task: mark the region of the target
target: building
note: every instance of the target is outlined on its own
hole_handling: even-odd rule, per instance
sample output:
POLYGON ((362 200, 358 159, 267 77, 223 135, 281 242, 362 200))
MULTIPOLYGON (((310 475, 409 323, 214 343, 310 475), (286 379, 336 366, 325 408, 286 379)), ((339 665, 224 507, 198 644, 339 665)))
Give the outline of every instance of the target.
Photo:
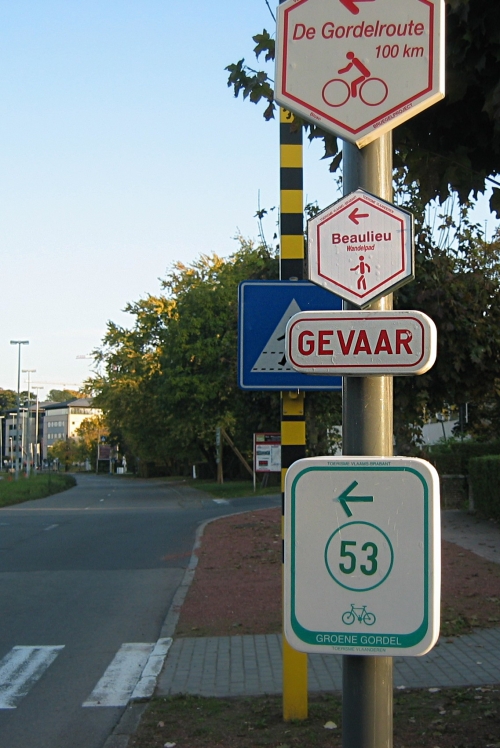
POLYGON ((86 398, 81 398, 63 402, 53 402, 31 403, 29 409, 25 406, 20 408, 19 421, 19 434, 17 427, 17 410, 12 410, 0 419, 0 454, 4 467, 12 467, 19 458, 24 466, 29 461, 34 465, 39 465, 42 459, 47 459, 47 449, 57 441, 76 437, 76 431, 85 419, 102 414, 101 409, 94 408, 90 399, 86 398))
POLYGON ((42 403, 43 413, 42 440, 42 449, 41 451, 43 459, 47 459, 47 451, 55 442, 69 438, 77 438, 76 432, 84 420, 96 416, 102 415, 101 409, 92 407, 92 402, 88 397, 59 403, 42 403))

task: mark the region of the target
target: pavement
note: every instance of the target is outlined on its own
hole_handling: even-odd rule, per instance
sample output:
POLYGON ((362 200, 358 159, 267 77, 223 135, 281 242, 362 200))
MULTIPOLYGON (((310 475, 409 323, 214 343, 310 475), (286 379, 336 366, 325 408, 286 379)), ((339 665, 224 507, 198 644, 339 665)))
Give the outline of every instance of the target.
MULTIPOLYGON (((157 683, 156 696, 164 696, 183 693, 224 697, 282 693, 282 642, 279 634, 175 639, 175 632, 165 630, 162 635, 173 635, 174 640, 157 683)), ((394 657, 394 687, 399 688, 437 688, 467 686, 482 686, 500 683, 500 628, 479 630, 469 635, 447 639, 441 638, 433 650, 423 657, 394 657)), ((460 510, 442 511, 442 537, 494 562, 500 563, 500 527, 494 523, 477 519, 460 510)), ((342 680, 342 656, 313 654, 308 656, 309 691, 340 691, 342 680)), ((180 599, 174 600, 170 616, 170 627, 174 628, 182 602, 194 573, 196 562, 193 555, 193 562, 187 572, 180 599)))

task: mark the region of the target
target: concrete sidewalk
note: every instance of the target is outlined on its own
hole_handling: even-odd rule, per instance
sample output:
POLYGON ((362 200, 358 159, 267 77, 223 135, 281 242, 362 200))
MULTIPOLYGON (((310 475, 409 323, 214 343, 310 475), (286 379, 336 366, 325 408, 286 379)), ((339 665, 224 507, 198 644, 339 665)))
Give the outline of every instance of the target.
MULTIPOLYGON (((207 696, 243 696, 280 693, 282 689, 282 647, 280 634, 266 635, 199 638, 181 638, 174 640, 163 670, 158 679, 156 694, 160 696, 183 693, 197 694, 207 696)), ((423 657, 412 658, 394 657, 394 687, 432 687, 475 686, 500 684, 500 628, 475 631, 472 635, 440 640, 434 649, 423 657)), ((442 535, 444 539, 470 550, 492 561, 500 562, 500 528, 495 523, 479 520, 459 510, 450 510, 442 512, 442 535)), ((342 656, 313 654, 308 657, 310 691, 341 691, 342 656)))
MULTIPOLYGON (((207 696, 244 696, 282 693, 282 668, 281 635, 272 635, 196 638, 180 638, 173 642, 165 667, 158 681, 156 694, 160 696, 185 693, 207 696)), ((485 629, 470 635, 456 638, 452 641, 442 640, 427 656, 412 658, 394 657, 394 686, 411 688, 428 687, 479 686, 500 683, 500 629, 485 629)), ((308 656, 310 691, 340 691, 342 682, 342 656, 313 654, 308 656)))

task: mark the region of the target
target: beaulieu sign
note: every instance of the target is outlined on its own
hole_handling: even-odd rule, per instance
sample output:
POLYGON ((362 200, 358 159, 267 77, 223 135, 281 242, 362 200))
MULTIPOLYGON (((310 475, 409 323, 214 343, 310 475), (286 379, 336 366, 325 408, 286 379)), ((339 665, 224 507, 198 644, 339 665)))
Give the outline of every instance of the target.
POLYGON ((328 131, 362 147, 444 97, 444 0, 288 0, 279 6, 276 54, 275 100, 283 107, 328 131))
POLYGON ((308 260, 310 280, 361 308, 413 279, 414 267, 413 218, 409 212, 360 189, 344 197, 319 213, 308 221, 308 260))

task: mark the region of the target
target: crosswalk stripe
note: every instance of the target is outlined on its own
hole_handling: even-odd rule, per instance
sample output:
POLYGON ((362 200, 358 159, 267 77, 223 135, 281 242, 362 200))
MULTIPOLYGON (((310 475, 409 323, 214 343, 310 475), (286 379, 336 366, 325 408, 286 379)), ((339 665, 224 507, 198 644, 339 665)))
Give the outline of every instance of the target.
POLYGON ((20 701, 30 690, 56 658, 65 645, 57 646, 15 646, 3 659, 0 663, 0 709, 15 709, 20 701))
POLYGON ((125 643, 120 648, 112 661, 88 698, 81 706, 85 707, 118 707, 127 705, 155 646, 151 643, 125 643))

